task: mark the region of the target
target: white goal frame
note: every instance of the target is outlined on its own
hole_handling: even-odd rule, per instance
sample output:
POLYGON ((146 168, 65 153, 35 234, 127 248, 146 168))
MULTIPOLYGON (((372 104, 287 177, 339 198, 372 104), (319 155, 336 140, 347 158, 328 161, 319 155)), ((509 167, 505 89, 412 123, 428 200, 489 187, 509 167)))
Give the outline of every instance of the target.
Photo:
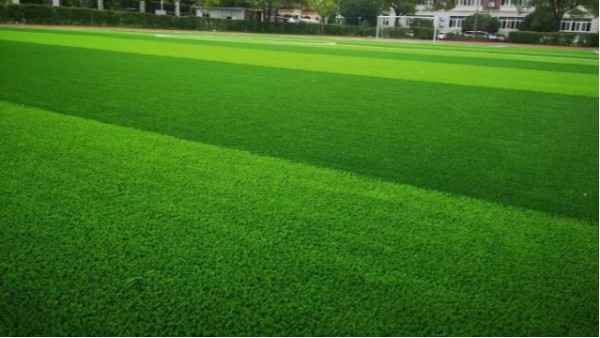
MULTIPOLYGON (((387 18, 388 22, 393 19, 393 22, 396 22, 396 19, 404 20, 409 19, 407 20, 418 19, 431 19, 433 22, 433 42, 436 42, 437 38, 437 33, 439 21, 439 17, 434 15, 426 15, 418 16, 420 15, 412 16, 397 16, 385 15, 381 15, 377 17, 376 38, 378 41, 381 37, 381 32, 384 27, 383 23, 387 18)), ((394 27, 396 26, 391 26, 394 27)))

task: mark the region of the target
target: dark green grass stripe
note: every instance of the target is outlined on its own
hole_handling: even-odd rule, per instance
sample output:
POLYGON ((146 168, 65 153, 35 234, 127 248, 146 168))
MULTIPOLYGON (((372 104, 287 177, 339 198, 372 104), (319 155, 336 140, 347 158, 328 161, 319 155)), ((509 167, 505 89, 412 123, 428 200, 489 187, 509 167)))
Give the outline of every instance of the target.
POLYGON ((519 91, 501 90, 267 68, 29 44, 2 42, 0 99, 7 100, 116 124, 154 131, 179 137, 358 173, 373 177, 594 221, 598 219, 598 110, 597 99, 519 91))
MULTIPOLYGON (((463 55, 454 56, 447 53, 451 51, 467 51, 458 49, 446 48, 437 55, 431 55, 414 52, 391 53, 374 50, 351 50, 332 47, 322 48, 315 48, 315 46, 280 45, 276 44, 233 41, 219 41, 201 40, 202 36, 195 40, 193 35, 181 35, 177 38, 162 38, 144 34, 123 34, 115 35, 115 33, 97 32, 57 31, 62 34, 81 35, 90 34, 114 38, 126 39, 159 41, 176 44, 208 45, 212 46, 231 47, 246 49, 254 49, 323 55, 334 55, 344 57, 360 57, 382 59, 400 60, 467 65, 535 70, 592 74, 598 74, 598 65, 573 64, 550 62, 541 62, 522 60, 513 60, 498 58, 479 57, 471 55, 467 56, 463 55)), ((497 50, 491 49, 485 54, 494 54, 497 50)), ((340 41, 341 45, 349 42, 340 41)))

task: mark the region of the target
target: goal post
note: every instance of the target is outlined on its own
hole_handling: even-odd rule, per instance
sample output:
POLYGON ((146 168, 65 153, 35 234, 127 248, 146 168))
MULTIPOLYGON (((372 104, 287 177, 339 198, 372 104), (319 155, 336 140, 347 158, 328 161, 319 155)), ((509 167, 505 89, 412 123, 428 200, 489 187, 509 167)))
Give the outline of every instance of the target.
POLYGON ((425 15, 421 16, 377 16, 376 39, 397 38, 405 38, 420 39, 436 41, 439 19, 437 16, 429 15, 425 15))

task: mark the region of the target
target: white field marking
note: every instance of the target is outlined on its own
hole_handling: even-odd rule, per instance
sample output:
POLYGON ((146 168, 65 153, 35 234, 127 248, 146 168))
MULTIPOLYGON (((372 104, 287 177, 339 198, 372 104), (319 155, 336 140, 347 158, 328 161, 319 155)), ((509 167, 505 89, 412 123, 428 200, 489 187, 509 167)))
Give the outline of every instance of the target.
POLYGON ((162 34, 155 34, 154 37, 165 38, 179 39, 196 40, 215 41, 230 42, 246 42, 268 44, 293 45, 319 45, 323 46, 336 45, 336 42, 305 41, 291 40, 290 39, 272 38, 261 39, 242 37, 232 37, 226 38, 223 36, 199 35, 184 35, 162 34))
MULTIPOLYGON (((403 51, 421 51, 425 50, 432 51, 439 51, 438 49, 422 48, 412 48, 403 46, 400 48, 392 48, 385 46, 373 46, 349 44, 343 42, 339 43, 327 41, 328 42, 318 41, 300 41, 288 38, 269 37, 259 38, 218 35, 205 35, 183 34, 169 34, 155 33, 154 37, 164 38, 198 40, 212 41, 233 42, 244 42, 268 44, 283 45, 303 45, 326 46, 347 46, 357 48, 385 49, 392 52, 396 49, 403 51)), ((498 56, 494 52, 478 51, 452 51, 444 50, 443 53, 448 54, 470 54, 491 55, 498 56)), ((597 62, 597 59, 581 58, 575 58, 552 56, 534 55, 534 57, 562 60, 577 60, 597 62)), ((485 47, 504 48, 514 48, 511 46, 485 45, 485 47)), ((503 54, 499 56, 506 56, 519 57, 524 56, 521 54, 514 54, 503 54)), ((396 41, 390 41, 391 44, 396 41)))
MULTIPOLYGON (((396 48, 384 46, 374 46, 358 45, 342 43, 338 46, 346 46, 360 48, 366 48, 385 49, 391 52, 396 50, 401 51, 442 51, 438 49, 424 48, 407 48, 403 46, 400 48, 396 48)), ((503 56, 522 57, 524 54, 504 54, 498 55, 493 52, 479 51, 455 51, 443 50, 442 52, 445 54, 479 54, 499 56, 503 56)), ((594 61, 598 62, 598 59, 582 58, 575 58, 554 56, 534 55, 531 56, 535 57, 553 59, 577 60, 590 61, 594 61)), ((512 46, 499 46, 487 45, 484 47, 503 48, 512 48, 512 46)), ((597 53, 599 51, 594 51, 597 53)))

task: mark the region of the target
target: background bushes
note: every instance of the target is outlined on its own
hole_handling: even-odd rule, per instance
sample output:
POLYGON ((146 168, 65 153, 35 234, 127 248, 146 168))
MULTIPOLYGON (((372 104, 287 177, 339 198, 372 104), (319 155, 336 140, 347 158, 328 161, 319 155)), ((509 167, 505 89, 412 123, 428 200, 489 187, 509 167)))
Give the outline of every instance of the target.
MULTIPOLYGON (((12 23, 62 25, 101 26, 111 26, 209 31, 228 31, 315 35, 319 34, 343 36, 375 36, 375 27, 330 24, 322 26, 315 24, 231 20, 185 16, 180 17, 170 16, 159 16, 151 14, 128 11, 97 10, 88 8, 70 7, 58 7, 34 4, 12 5, 0 6, 0 22, 12 23)), ((598 33, 542 32, 513 31, 509 33, 508 42, 519 43, 572 46, 598 47, 598 33)), ((391 38, 406 38, 413 34, 415 39, 433 39, 433 28, 421 26, 409 27, 397 27, 385 31, 391 38)))
POLYGON ((599 33, 584 33, 562 32, 544 32, 522 31, 515 31, 510 33, 508 38, 509 42, 517 43, 538 44, 550 45, 573 46, 598 47, 599 33))
POLYGON ((400 38, 404 39, 411 38, 429 40, 433 39, 434 29, 429 27, 394 27, 390 28, 385 28, 382 33, 385 37, 392 38, 400 38))
POLYGON ((68 7, 59 7, 31 4, 15 5, 0 6, 0 22, 11 23, 61 25, 109 26, 195 30, 208 31, 228 31, 316 35, 317 34, 353 36, 365 36, 374 35, 374 28, 368 28, 356 26, 336 25, 327 25, 323 26, 315 24, 249 21, 206 18, 191 16, 176 17, 172 16, 159 16, 151 14, 127 11, 98 10, 86 8, 68 7))

